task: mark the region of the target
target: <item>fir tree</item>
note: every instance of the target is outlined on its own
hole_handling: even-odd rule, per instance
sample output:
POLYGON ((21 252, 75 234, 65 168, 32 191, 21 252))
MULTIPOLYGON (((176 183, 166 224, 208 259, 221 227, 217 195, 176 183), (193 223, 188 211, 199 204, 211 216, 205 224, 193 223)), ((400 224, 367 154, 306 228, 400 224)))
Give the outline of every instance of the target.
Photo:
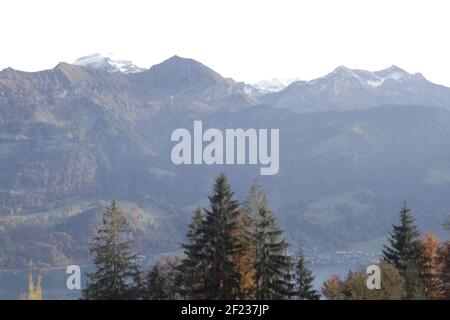
POLYGON ((418 238, 419 234, 418 230, 415 224, 415 220, 411 213, 411 211, 405 203, 400 211, 400 225, 393 225, 393 230, 388 239, 389 245, 384 245, 383 254, 383 259, 397 268, 402 276, 405 277, 407 297, 410 298, 414 297, 417 287, 418 278, 416 270, 416 264, 421 248, 418 238))
POLYGON ((94 263, 96 267, 96 271, 88 275, 88 283, 86 287, 83 291, 83 298, 91 300, 103 300, 134 299, 138 298, 136 286, 139 286, 140 278, 139 268, 136 262, 136 256, 131 250, 132 240, 130 240, 130 235, 131 231, 124 215, 117 207, 114 200, 103 215, 101 227, 97 230, 97 234, 94 238, 89 251, 94 255, 94 263))
POLYGON ((290 257, 286 254, 288 245, 282 237, 283 232, 279 227, 276 220, 269 207, 266 195, 264 193, 256 182, 252 187, 245 203, 245 209, 253 221, 254 227, 252 233, 252 240, 254 244, 255 256, 254 254, 255 280, 255 295, 256 299, 280 299, 291 295, 290 290, 291 285, 290 272, 291 265, 290 257))
POLYGON ((286 299, 290 300, 295 298, 296 292, 295 288, 296 284, 296 277, 295 262, 292 256, 286 250, 285 257, 284 255, 285 262, 284 273, 282 281, 278 283, 280 283, 280 290, 279 294, 274 298, 281 299, 286 299))
POLYGON ((187 238, 187 243, 181 245, 184 252, 185 256, 180 265, 179 269, 182 276, 180 290, 183 295, 184 296, 190 299, 202 299, 201 293, 204 289, 202 280, 205 276, 204 249, 205 247, 203 230, 205 219, 203 209, 199 207, 195 211, 193 215, 192 220, 188 227, 187 238))
POLYGON ((146 300, 168 300, 168 295, 165 289, 165 280, 158 267, 154 266, 148 274, 146 281, 146 288, 144 289, 143 298, 146 300))
POLYGON ((240 240, 233 236, 237 231, 239 227, 237 223, 239 212, 239 204, 234 198, 234 194, 224 174, 218 176, 215 182, 213 194, 209 198, 210 206, 210 210, 206 210, 205 222, 202 229, 203 237, 201 241, 204 247, 204 251, 201 256, 205 265, 205 272, 202 276, 202 289, 200 293, 207 299, 237 299, 240 295, 240 289, 241 277, 234 257, 242 251, 240 240))
POLYGON ((315 278, 312 273, 312 271, 307 268, 306 264, 303 250, 300 250, 298 255, 299 255, 296 265, 296 275, 295 288, 296 296, 301 300, 319 300, 320 295, 317 291, 313 289, 313 283, 315 278))

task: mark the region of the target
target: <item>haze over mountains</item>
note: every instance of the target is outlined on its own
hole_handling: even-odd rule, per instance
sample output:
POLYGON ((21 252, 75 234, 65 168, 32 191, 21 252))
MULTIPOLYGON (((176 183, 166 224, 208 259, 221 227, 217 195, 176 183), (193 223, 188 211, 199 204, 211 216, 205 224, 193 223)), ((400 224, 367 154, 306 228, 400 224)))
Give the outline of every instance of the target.
POLYGON ((116 199, 127 213, 133 225, 140 252, 148 257, 175 250, 182 240, 192 209, 205 200, 214 177, 223 170, 229 177, 241 201, 252 182, 257 177, 268 192, 274 210, 295 246, 305 245, 309 252, 354 248, 367 249, 383 240, 392 222, 396 221, 398 208, 405 198, 410 202, 424 231, 440 232, 440 221, 450 208, 450 88, 431 83, 419 74, 411 74, 395 66, 375 72, 340 67, 324 77, 309 81, 295 81, 280 91, 266 90, 224 77, 197 61, 176 56, 145 70, 129 61, 95 55, 78 59, 75 64, 60 63, 54 69, 31 73, 8 69, 0 71, 0 244, 0 266, 26 266, 29 259, 50 265, 64 264, 70 261, 88 261, 87 246, 101 208, 109 200, 116 199), (203 120, 204 126, 219 128, 280 128, 280 173, 273 177, 259 177, 258 166, 174 166, 170 159, 170 133, 177 128, 192 128, 193 120, 203 120))

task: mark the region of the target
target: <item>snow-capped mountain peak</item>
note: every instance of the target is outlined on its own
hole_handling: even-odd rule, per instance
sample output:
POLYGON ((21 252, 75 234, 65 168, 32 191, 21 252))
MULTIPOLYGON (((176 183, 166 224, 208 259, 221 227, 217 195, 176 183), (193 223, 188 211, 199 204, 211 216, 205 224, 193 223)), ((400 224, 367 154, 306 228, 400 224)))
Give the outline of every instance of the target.
POLYGON ((292 83, 300 80, 300 78, 274 78, 266 80, 259 81, 259 82, 252 85, 252 86, 258 90, 263 93, 271 93, 278 92, 284 89, 292 83))
POLYGON ((395 82, 401 82, 405 80, 409 80, 417 76, 409 73, 402 69, 394 65, 379 71, 369 71, 357 69, 351 69, 344 66, 340 66, 324 77, 312 80, 307 83, 312 84, 325 81, 333 81, 333 83, 342 83, 344 80, 348 85, 348 81, 361 85, 368 88, 376 88, 382 86, 387 80, 391 80, 395 82))
POLYGON ((144 71, 145 69, 137 66, 131 62, 132 61, 117 58, 114 54, 111 53, 105 54, 96 53, 94 54, 82 57, 76 60, 73 64, 76 65, 107 71, 111 73, 117 72, 121 72, 126 74, 131 73, 135 73, 144 71))
POLYGON ((373 72, 371 72, 372 76, 374 79, 373 80, 369 80, 367 81, 370 86, 376 87, 381 86, 385 81, 389 79, 397 81, 400 81, 406 78, 411 78, 409 77, 413 76, 404 70, 394 65, 390 67, 379 71, 373 72))
POLYGON ((442 99, 439 96, 443 89, 429 82, 424 76, 419 73, 413 74, 393 65, 387 68, 377 71, 370 71, 358 69, 353 69, 341 66, 324 76, 312 80, 294 82, 281 92, 268 94, 264 98, 264 103, 293 111, 310 112, 337 110, 362 109, 382 105, 394 105, 407 103, 411 104, 423 105, 429 101, 442 99), (434 88, 439 94, 432 96, 429 92, 430 87, 434 88))

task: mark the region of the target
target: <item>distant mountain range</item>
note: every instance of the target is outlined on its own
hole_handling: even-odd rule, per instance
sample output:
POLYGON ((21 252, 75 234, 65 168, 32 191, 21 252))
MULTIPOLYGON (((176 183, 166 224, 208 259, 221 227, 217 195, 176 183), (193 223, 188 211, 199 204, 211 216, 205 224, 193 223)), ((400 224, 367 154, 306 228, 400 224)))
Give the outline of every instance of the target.
POLYGON ((395 66, 375 72, 351 69, 342 66, 337 68, 332 72, 324 77, 309 81, 296 81, 282 91, 265 96, 263 100, 266 104, 276 107, 290 110, 296 112, 316 112, 333 110, 339 111, 363 109, 385 104, 402 105, 409 104, 433 106, 448 109, 450 105, 450 89, 430 82, 421 74, 411 74, 395 66))
MULTIPOLYGON (((327 111, 342 111, 368 108, 385 104, 402 105, 408 104, 415 105, 426 105, 449 109, 450 101, 450 89, 430 82, 420 73, 412 74, 394 65, 385 69, 376 72, 356 69, 351 69, 341 66, 325 76, 309 81, 302 81, 297 78, 290 79, 280 78, 267 79, 254 84, 239 83, 238 87, 248 96, 258 99, 260 103, 296 112, 303 113, 327 111)), ((131 61, 117 59, 112 55, 93 54, 79 59, 73 64, 111 72, 136 73, 145 71, 145 69, 135 66, 131 61)))
POLYGON ((268 192, 273 209, 294 246, 304 245, 310 252, 339 249, 368 250, 379 245, 397 217, 397 210, 404 199, 409 200, 423 230, 440 232, 440 221, 450 208, 450 89, 430 82, 419 74, 411 74, 395 66, 376 72, 339 68, 324 77, 309 81, 295 81, 279 92, 270 92, 224 77, 197 61, 176 56, 145 70, 129 62, 95 55, 79 59, 75 64, 61 63, 51 70, 29 73, 8 68, 0 72, 0 266, 26 266, 29 259, 48 265, 64 264, 70 261, 88 261, 87 246, 102 207, 111 199, 117 199, 132 223, 140 252, 148 257, 175 250, 182 240, 192 209, 204 203, 214 177, 222 170, 228 175, 239 199, 243 200, 252 181, 257 177, 268 192), (226 128, 280 128, 280 173, 272 177, 259 177, 257 166, 174 166, 170 159, 170 133, 176 128, 191 128, 193 121, 202 119, 205 127, 226 128))

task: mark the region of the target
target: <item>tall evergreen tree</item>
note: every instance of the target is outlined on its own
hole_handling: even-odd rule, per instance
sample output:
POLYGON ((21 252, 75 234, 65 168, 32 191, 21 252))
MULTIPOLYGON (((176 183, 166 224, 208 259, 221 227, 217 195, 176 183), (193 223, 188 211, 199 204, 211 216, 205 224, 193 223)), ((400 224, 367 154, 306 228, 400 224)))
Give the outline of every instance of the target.
POLYGON ((187 242, 181 246, 184 251, 185 256, 181 262, 179 269, 182 276, 180 290, 182 295, 190 299, 201 299, 202 297, 201 293, 205 290, 203 281, 205 274, 205 267, 204 258, 205 248, 203 228, 205 221, 205 216, 202 208, 198 207, 193 214, 192 220, 188 227, 187 236, 187 242))
POLYGON ((138 298, 136 286, 140 283, 140 272, 136 260, 136 256, 131 250, 132 241, 130 236, 131 232, 127 221, 122 212, 118 209, 115 200, 111 204, 103 214, 101 227, 97 230, 97 234, 94 238, 89 251, 94 255, 95 272, 88 275, 88 283, 86 287, 83 291, 83 298, 91 300, 103 300, 134 299, 138 298))
POLYGON ((156 264, 147 274, 145 287, 142 295, 144 300, 166 300, 169 298, 166 289, 165 285, 165 280, 159 268, 156 264))
POLYGON ((275 298, 280 299, 285 299, 290 300, 295 298, 296 292, 295 288, 296 284, 296 270, 295 260, 293 256, 289 254, 287 250, 284 257, 285 261, 284 273, 282 281, 280 282, 281 288, 280 295, 275 298))
POLYGON ((201 292, 206 299, 236 299, 241 295, 240 290, 241 277, 235 258, 242 250, 241 241, 234 236, 238 230, 239 203, 234 199, 234 192, 232 191, 225 175, 222 174, 217 177, 214 186, 213 194, 209 198, 210 206, 210 210, 205 210, 206 214, 202 230, 203 236, 202 242, 204 247, 204 252, 201 256, 206 266, 203 277, 203 288, 201 292))
POLYGON ((283 232, 279 227, 277 222, 269 207, 267 197, 256 182, 252 187, 245 203, 245 209, 253 220, 254 225, 252 237, 255 253, 254 257, 255 275, 255 295, 256 299, 280 299, 290 295, 290 290, 291 281, 289 276, 291 267, 290 258, 286 253, 289 246, 282 237, 283 232))
POLYGON ((389 244, 384 246, 382 253, 383 255, 383 259, 397 268, 402 276, 405 278, 407 297, 410 298, 414 297, 417 287, 418 278, 416 268, 416 263, 421 251, 421 246, 418 238, 420 234, 415 224, 415 220, 405 202, 400 211, 400 225, 393 225, 393 230, 388 239, 389 244))
POLYGON ((320 298, 320 294, 315 290, 313 288, 313 283, 315 278, 313 275, 311 270, 307 268, 303 250, 299 250, 298 259, 296 264, 295 291, 297 297, 301 300, 317 300, 320 298))

